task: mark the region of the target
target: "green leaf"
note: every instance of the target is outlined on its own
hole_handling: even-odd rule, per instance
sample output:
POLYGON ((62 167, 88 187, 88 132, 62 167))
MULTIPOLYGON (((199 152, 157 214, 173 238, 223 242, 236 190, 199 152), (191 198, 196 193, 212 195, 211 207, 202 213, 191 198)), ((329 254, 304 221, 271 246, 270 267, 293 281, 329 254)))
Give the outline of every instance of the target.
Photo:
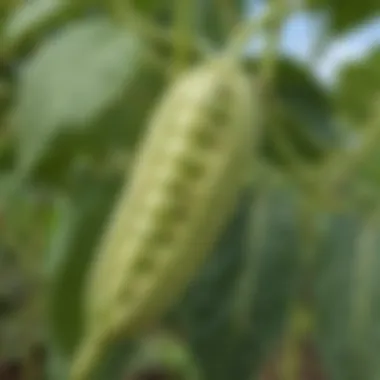
POLYGON ((23 2, 10 13, 3 27, 2 48, 8 53, 16 51, 20 49, 25 49, 25 45, 30 45, 37 41, 43 34, 69 19, 73 11, 72 2, 68 0, 35 0, 33 1, 23 2))
POLYGON ((104 228, 121 184, 120 178, 111 176, 97 179, 83 174, 73 195, 62 204, 58 213, 58 222, 53 232, 50 248, 47 253, 47 268, 50 281, 49 309, 51 333, 55 344, 62 355, 70 355, 81 337, 82 327, 82 289, 87 269, 96 249, 97 244, 104 228))
POLYGON ((19 89, 19 100, 16 105, 15 120, 18 139, 18 158, 17 169, 21 177, 27 177, 49 181, 52 176, 64 177, 76 154, 88 153, 96 155, 102 152, 112 150, 115 145, 123 147, 133 145, 140 133, 151 108, 163 84, 163 73, 152 63, 150 51, 138 37, 100 17, 96 17, 85 21, 68 24, 66 28, 46 42, 27 63, 20 78, 19 89))
POLYGON ((379 214, 375 215, 369 218, 362 213, 351 211, 331 215, 328 226, 328 232, 321 247, 319 255, 318 276, 315 282, 317 335, 320 351, 328 371, 332 380, 355 380, 363 379, 374 380, 380 377, 380 368, 377 353, 380 348, 380 331, 378 325, 380 314, 380 298, 378 274, 380 269, 379 244, 379 214))
POLYGON ((297 196, 286 188, 282 187, 268 191, 264 198, 253 202, 253 215, 258 218, 254 226, 249 223, 252 195, 247 193, 239 207, 234 218, 220 240, 214 253, 188 291, 183 300, 168 318, 168 325, 185 336, 198 359, 207 379, 229 379, 233 378, 246 379, 259 370, 271 349, 281 336, 289 305, 295 294, 298 282, 300 250, 297 228, 295 200, 297 196), (247 232, 250 239, 255 236, 253 248, 247 245, 247 232))
POLYGON ((380 48, 372 49, 370 54, 365 58, 353 62, 345 66, 339 73, 338 79, 335 92, 335 100, 342 114, 349 123, 355 128, 360 128, 368 121, 371 116, 376 98, 380 96, 380 48))
POLYGON ((307 3, 312 10, 324 11, 328 14, 330 21, 330 30, 336 34, 341 34, 355 27, 376 15, 376 11, 378 8, 378 0, 364 0, 359 2, 354 0, 307 0, 307 3))
MULTIPOLYGON (((327 91, 317 80, 306 66, 289 59, 282 59, 278 61, 276 78, 273 84, 273 89, 264 102, 264 106, 267 110, 264 114, 264 135, 262 147, 263 155, 272 162, 286 165, 289 152, 283 151, 280 144, 288 146, 295 155, 304 161, 313 163, 323 158, 336 147, 339 142, 338 130, 334 120, 334 115, 330 97, 327 91)), ((250 57, 246 62, 247 69, 254 75, 257 71, 258 61, 250 57)))

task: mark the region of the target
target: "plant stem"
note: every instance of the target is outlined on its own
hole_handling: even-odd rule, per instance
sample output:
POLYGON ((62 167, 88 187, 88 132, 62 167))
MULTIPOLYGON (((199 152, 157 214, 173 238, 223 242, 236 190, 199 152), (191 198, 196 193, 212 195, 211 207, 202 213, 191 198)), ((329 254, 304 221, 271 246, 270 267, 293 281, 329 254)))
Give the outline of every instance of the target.
POLYGON ((190 60, 192 45, 194 44, 195 26, 194 22, 196 11, 196 2, 189 0, 183 0, 181 1, 177 1, 175 7, 174 32, 173 36, 175 49, 174 75, 177 75, 187 68, 190 60))

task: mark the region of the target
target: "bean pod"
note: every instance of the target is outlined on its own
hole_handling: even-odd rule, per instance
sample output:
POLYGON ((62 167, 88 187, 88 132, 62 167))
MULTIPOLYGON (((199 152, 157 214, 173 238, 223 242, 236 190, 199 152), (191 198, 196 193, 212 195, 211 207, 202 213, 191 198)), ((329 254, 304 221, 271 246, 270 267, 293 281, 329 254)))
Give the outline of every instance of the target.
POLYGON ((142 143, 132 174, 119 202, 96 258, 91 269, 86 297, 88 334, 95 337, 102 330, 103 341, 118 336, 134 337, 159 320, 163 313, 177 300, 210 252, 234 209, 246 177, 247 161, 251 155, 254 130, 252 124, 252 107, 254 103, 249 82, 236 62, 222 58, 213 60, 193 69, 177 79, 165 95, 153 115, 145 139, 142 143))

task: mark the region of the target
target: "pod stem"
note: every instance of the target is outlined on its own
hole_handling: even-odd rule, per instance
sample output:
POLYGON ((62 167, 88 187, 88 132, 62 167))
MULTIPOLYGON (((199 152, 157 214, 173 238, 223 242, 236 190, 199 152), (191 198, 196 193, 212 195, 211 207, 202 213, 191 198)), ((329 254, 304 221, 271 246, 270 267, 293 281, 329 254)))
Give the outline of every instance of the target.
POLYGON ((90 336, 84 340, 84 342, 80 345, 72 363, 69 376, 69 380, 90 380, 103 355, 108 344, 109 338, 109 334, 107 334, 105 330, 102 330, 102 333, 90 336))
POLYGON ((174 41, 174 52, 175 56, 174 63, 174 75, 181 74, 189 65, 192 48, 191 47, 194 43, 195 24, 196 8, 192 0, 183 0, 177 2, 175 6, 174 35, 173 33, 174 41))
POLYGON ((287 16, 289 12, 289 8, 281 4, 277 6, 272 6, 261 17, 248 20, 239 24, 233 32, 232 32, 228 42, 227 41, 226 55, 232 59, 238 59, 241 55, 252 36, 257 35, 262 31, 268 28, 269 25, 277 24, 287 16))

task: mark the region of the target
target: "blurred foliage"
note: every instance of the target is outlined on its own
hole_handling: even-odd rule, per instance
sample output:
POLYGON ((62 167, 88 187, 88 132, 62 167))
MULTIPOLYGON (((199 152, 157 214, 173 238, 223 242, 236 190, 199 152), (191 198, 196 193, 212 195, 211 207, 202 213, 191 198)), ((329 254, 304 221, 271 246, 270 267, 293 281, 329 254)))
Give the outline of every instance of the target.
MULTIPOLYGON (((242 59, 253 89, 259 92, 259 125, 251 125, 262 132, 252 166, 253 183, 245 190, 234 215, 208 259, 181 298, 144 337, 133 342, 121 336, 101 363, 97 379, 162 380, 238 379, 269 380, 301 380, 313 378, 304 366, 315 367, 305 359, 311 350, 320 368, 318 380, 376 380, 380 375, 376 354, 379 347, 377 266, 379 215, 380 72, 379 47, 342 69, 333 88, 326 88, 314 74, 311 67, 267 50, 242 59), (265 83, 262 64, 275 58, 272 83, 265 83)), ((0 8, 0 379, 34 380, 51 379, 65 379, 67 367, 85 328, 82 322, 83 286, 89 267, 122 185, 128 178, 146 126, 158 99, 164 94, 178 59, 177 49, 189 49, 184 67, 203 60, 206 54, 222 51, 236 27, 244 20, 247 4, 240 0, 175 1, 163 0, 138 1, 2 0, 0 8)), ((356 27, 377 14, 377 1, 348 2, 307 0, 308 10, 326 12, 330 20, 326 35, 332 38, 356 27)))
POLYGON ((344 1, 346 0, 306 0, 311 9, 326 12, 329 20, 329 26, 334 34, 342 34, 348 30, 362 25, 367 20, 377 16, 376 13, 378 6, 377 0, 364 0, 359 3, 353 0, 344 1))
POLYGON ((20 2, 19 5, 12 9, 4 23, 2 40, 3 40, 2 50, 8 54, 17 51, 27 52, 34 44, 38 43, 39 37, 42 37, 48 31, 66 20, 70 14, 69 10, 69 2, 60 0, 52 1, 41 0, 29 2, 25 4, 20 2))
POLYGON ((47 248, 47 269, 49 292, 49 299, 48 310, 51 320, 52 335, 56 345, 56 350, 69 357, 75 349, 82 332, 82 303, 81 291, 85 278, 85 274, 104 226, 121 184, 121 177, 108 174, 102 178, 98 178, 88 173, 80 171, 78 178, 71 191, 68 198, 58 203, 56 212, 57 223, 54 227, 51 244, 47 248))
MULTIPOLYGON (((331 97, 324 88, 311 74, 306 66, 286 58, 282 58, 277 61, 276 80, 267 94, 263 106, 267 109, 266 116, 263 120, 263 135, 262 150, 265 157, 275 163, 284 165, 289 164, 289 156, 301 157, 307 164, 321 160, 339 144, 338 128, 334 119, 331 97)), ((257 74, 260 63, 257 59, 248 58, 245 63, 247 68, 253 75, 257 74)))
POLYGON ((338 106, 348 123, 359 128, 364 128, 371 116, 371 110, 378 96, 378 90, 380 87, 380 47, 371 50, 367 57, 363 59, 355 61, 345 67, 339 74, 335 97, 338 106))
POLYGON ((177 310, 172 322, 187 339, 198 356, 207 378, 228 379, 235 377, 247 378, 254 373, 257 375, 261 368, 261 363, 266 359, 277 342, 278 337, 283 333, 288 311, 293 298, 296 294, 300 275, 300 241, 297 226, 297 191, 284 183, 252 198, 251 191, 242 201, 235 217, 219 242, 213 254, 198 277, 194 281, 177 310))
POLYGON ((379 334, 378 323, 380 308, 379 288, 377 282, 377 277, 379 261, 378 249, 380 241, 378 233, 379 223, 379 216, 377 210, 368 216, 361 212, 343 212, 332 215, 329 221, 329 231, 321 246, 321 251, 318 261, 315 285, 316 292, 317 334, 319 344, 332 379, 356 379, 360 378, 377 379, 380 374, 380 369, 376 354, 379 346, 379 334))
POLYGON ((36 178, 58 180, 65 177, 65 170, 70 167, 67 160, 74 160, 77 154, 84 154, 89 151, 96 155, 102 154, 104 150, 111 149, 118 145, 124 148, 133 143, 156 95, 155 82, 158 90, 162 84, 161 72, 149 61, 149 55, 142 41, 138 37, 112 24, 106 19, 95 17, 88 20, 69 25, 60 34, 48 41, 36 52, 20 75, 18 100, 15 110, 16 137, 18 148, 16 168, 22 178, 30 176, 36 178))
POLYGON ((242 0, 225 0, 221 2, 217 0, 206 1, 198 0, 198 25, 201 33, 210 38, 211 41, 218 46, 221 46, 233 29, 234 27, 238 26, 241 14, 244 13, 245 7, 245 2, 242 0))

